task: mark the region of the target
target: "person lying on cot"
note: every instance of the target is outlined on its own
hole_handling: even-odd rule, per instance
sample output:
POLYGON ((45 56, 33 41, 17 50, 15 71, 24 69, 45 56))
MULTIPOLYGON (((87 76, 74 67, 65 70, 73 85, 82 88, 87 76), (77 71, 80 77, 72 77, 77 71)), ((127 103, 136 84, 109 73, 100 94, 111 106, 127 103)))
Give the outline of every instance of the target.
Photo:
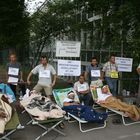
POLYGON ((64 116, 65 115, 65 111, 62 110, 59 106, 54 103, 48 98, 44 96, 43 96, 39 93, 38 93, 34 90, 29 93, 28 92, 29 96, 25 97, 24 99, 20 101, 20 103, 30 115, 35 116, 33 117, 37 120, 46 120, 50 118, 60 118, 64 116))
POLYGON ((7 123, 11 118, 12 114, 12 108, 9 103, 8 98, 6 95, 0 94, 0 134, 3 134, 5 129, 5 127, 7 123))
POLYGON ((71 91, 66 95, 68 96, 64 99, 63 103, 63 107, 62 109, 78 117, 83 120, 90 122, 104 123, 104 122, 107 118, 107 113, 100 113, 94 110, 89 106, 83 105, 82 106, 79 102, 75 101, 75 93, 72 91, 71 91))
POLYGON ((101 92, 97 92, 98 96, 97 103, 98 103, 102 106, 104 107, 116 109, 116 110, 124 112, 125 115, 129 117, 133 120, 136 121, 140 120, 140 108, 136 107, 138 106, 128 104, 124 102, 123 103, 120 99, 116 99, 118 98, 112 96, 112 95, 109 91, 107 84, 106 86, 103 86, 101 90, 101 92))

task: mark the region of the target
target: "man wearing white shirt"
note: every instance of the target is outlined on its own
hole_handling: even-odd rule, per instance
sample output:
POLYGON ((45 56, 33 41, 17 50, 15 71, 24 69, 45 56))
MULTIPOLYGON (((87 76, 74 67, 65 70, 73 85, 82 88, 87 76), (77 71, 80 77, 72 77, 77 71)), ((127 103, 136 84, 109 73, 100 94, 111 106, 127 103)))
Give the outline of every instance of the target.
POLYGON ((123 102, 119 99, 118 99, 115 97, 113 97, 109 90, 108 86, 103 86, 102 89, 98 88, 97 89, 97 97, 98 95, 97 103, 101 104, 101 106, 109 108, 111 108, 124 112, 125 115, 129 117, 133 120, 136 121, 140 120, 140 108, 136 107, 138 106, 128 104, 124 102, 123 102))
POLYGON ((89 86, 87 82, 85 82, 84 75, 80 75, 79 80, 80 81, 77 81, 74 85, 74 89, 77 93, 79 97, 80 103, 84 102, 84 106, 85 105, 89 106, 91 98, 90 93, 89 86))
POLYGON ((37 84, 33 89, 37 91, 38 92, 40 92, 43 88, 47 96, 53 95, 52 94, 52 88, 55 84, 56 80, 56 72, 52 65, 48 64, 48 61, 46 56, 42 56, 41 59, 41 64, 37 65, 29 74, 27 78, 27 82, 30 86, 31 82, 30 79, 33 74, 38 74, 39 79, 37 84), (52 78, 53 76, 53 80, 52 78))

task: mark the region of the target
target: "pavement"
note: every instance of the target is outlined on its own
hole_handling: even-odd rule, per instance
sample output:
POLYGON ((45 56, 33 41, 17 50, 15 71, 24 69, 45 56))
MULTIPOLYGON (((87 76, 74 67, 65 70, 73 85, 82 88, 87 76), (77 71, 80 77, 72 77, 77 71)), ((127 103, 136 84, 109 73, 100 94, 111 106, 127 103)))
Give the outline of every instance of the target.
MULTIPOLYGON (((67 135, 65 136, 59 135, 59 134, 53 131, 50 132, 39 140, 139 140, 140 138, 140 124, 136 124, 129 126, 125 126, 121 123, 122 124, 113 124, 112 121, 113 120, 117 118, 121 119, 120 116, 115 116, 113 117, 108 117, 107 121, 107 125, 106 128, 98 130, 96 130, 84 133, 80 132, 79 127, 77 122, 72 123, 68 123, 67 121, 64 122, 65 126, 65 128, 60 130, 62 131, 67 135)), ((19 112, 19 116, 21 123, 21 124, 25 126, 25 128, 21 130, 18 130, 10 136, 10 139, 13 140, 33 140, 39 135, 45 131, 41 128, 37 126, 33 125, 29 125, 27 126, 26 124, 30 119, 27 113, 22 114, 20 113, 19 112)), ((91 123, 84 127, 92 127, 94 126, 94 122, 92 125, 91 123)))

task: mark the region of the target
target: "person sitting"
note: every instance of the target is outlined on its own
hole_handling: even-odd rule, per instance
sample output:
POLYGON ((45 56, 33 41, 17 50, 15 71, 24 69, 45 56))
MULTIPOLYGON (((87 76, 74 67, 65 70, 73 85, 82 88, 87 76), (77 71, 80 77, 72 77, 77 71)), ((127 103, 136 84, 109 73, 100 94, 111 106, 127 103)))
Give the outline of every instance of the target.
POLYGON ((72 91, 71 91, 66 95, 68 96, 64 99, 63 104, 63 110, 65 110, 65 111, 70 113, 78 117, 83 120, 90 122, 104 123, 104 122, 107 118, 107 113, 100 113, 94 110, 90 107, 85 105, 81 105, 78 101, 75 100, 75 93, 72 91))
POLYGON ((90 95, 90 92, 88 83, 86 82, 85 81, 84 75, 80 75, 79 79, 76 83, 75 81, 74 88, 75 92, 76 91, 79 98, 81 104, 83 101, 84 105, 85 105, 89 106, 91 102, 91 98, 92 99, 90 95))
POLYGON ((12 114, 12 108, 9 103, 8 98, 6 95, 0 94, 0 134, 3 134, 5 129, 6 124, 8 123, 11 118, 12 114))
POLYGON ((121 101, 122 100, 115 98, 117 97, 113 97, 111 93, 109 91, 108 86, 103 86, 101 90, 102 91, 97 93, 98 95, 97 103, 101 104, 101 106, 109 108, 111 108, 124 112, 126 116, 130 117, 132 120, 136 121, 140 120, 140 108, 138 108, 138 107, 134 105, 130 105, 126 103, 121 101))

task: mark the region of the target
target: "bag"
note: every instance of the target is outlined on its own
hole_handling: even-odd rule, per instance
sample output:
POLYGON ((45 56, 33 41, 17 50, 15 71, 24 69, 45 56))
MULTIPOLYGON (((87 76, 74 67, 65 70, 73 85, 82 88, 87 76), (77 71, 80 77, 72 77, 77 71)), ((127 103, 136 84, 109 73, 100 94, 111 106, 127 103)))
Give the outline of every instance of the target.
POLYGON ((111 78, 118 78, 119 76, 118 77, 118 72, 116 71, 112 71, 111 74, 111 78))

